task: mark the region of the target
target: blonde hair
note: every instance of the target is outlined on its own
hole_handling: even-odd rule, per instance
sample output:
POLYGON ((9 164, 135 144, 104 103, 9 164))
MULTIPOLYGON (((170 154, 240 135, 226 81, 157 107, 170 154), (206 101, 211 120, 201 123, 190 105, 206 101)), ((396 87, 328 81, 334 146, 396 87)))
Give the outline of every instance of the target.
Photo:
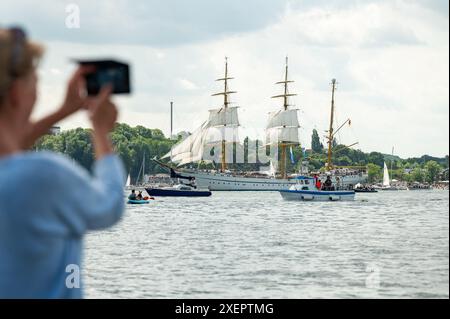
POLYGON ((26 76, 35 69, 42 55, 44 50, 42 46, 36 43, 31 42, 26 39, 23 44, 23 48, 19 57, 17 57, 18 61, 16 66, 14 66, 14 72, 11 72, 11 66, 13 59, 13 51, 14 41, 12 32, 8 29, 0 28, 0 106, 3 101, 3 99, 7 92, 11 84, 15 78, 26 76))

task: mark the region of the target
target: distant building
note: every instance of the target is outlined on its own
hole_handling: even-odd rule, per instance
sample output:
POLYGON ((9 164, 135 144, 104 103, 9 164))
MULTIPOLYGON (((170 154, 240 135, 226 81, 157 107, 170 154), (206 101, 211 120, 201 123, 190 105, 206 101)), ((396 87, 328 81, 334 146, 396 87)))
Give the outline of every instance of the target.
POLYGON ((61 127, 57 126, 53 126, 50 130, 49 134, 52 135, 59 135, 61 132, 61 127))

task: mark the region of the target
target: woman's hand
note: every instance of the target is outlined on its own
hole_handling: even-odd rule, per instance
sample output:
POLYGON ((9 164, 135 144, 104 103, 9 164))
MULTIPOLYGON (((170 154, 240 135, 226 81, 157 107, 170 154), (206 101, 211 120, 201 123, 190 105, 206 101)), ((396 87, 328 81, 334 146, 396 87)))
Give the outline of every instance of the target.
POLYGON ((94 131, 105 134, 111 132, 114 128, 117 118, 118 114, 116 106, 111 102, 110 97, 112 90, 112 85, 107 85, 102 88, 97 96, 89 99, 89 107, 90 119, 93 125, 94 131))
POLYGON ((110 97, 112 90, 112 86, 109 85, 102 88, 98 96, 89 99, 88 105, 90 114, 90 118, 94 130, 93 133, 93 140, 96 158, 99 159, 109 154, 113 153, 113 148, 110 140, 109 139, 109 134, 114 128, 118 114, 116 106, 111 102, 110 97))
POLYGON ((59 111, 66 116, 70 115, 83 108, 87 107, 88 98, 87 97, 85 75, 93 72, 96 69, 92 66, 82 66, 78 68, 69 81, 67 88, 65 99, 59 111))

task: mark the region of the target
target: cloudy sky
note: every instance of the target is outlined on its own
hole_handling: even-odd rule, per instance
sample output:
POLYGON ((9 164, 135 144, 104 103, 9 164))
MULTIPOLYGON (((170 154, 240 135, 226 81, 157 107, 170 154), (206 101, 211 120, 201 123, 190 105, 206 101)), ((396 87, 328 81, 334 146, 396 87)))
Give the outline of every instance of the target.
MULTIPOLYGON (((0 25, 21 24, 27 29, 30 37, 45 44, 46 54, 40 68, 40 97, 34 116, 39 117, 53 110, 62 100, 66 81, 75 67, 69 59, 82 57, 97 58, 111 57, 130 62, 132 69, 133 95, 115 99, 120 108, 120 122, 162 129, 168 135, 170 126, 169 109, 170 101, 174 102, 175 112, 174 119, 175 131, 192 131, 206 119, 209 109, 220 106, 221 99, 210 95, 222 89, 216 79, 223 75, 225 56, 229 57, 229 70, 235 78, 230 86, 237 91, 232 100, 240 107, 240 119, 244 133, 254 137, 261 137, 268 113, 280 107, 280 102, 269 98, 282 90, 273 83, 282 79, 285 57, 289 56, 290 78, 295 81, 289 91, 299 94, 290 102, 300 109, 300 139, 308 148, 312 129, 316 127, 323 136, 328 124, 330 108, 330 80, 335 77, 339 83, 336 95, 337 121, 342 122, 351 117, 352 125, 342 130, 339 140, 347 145, 359 140, 358 148, 367 152, 376 150, 389 154, 393 146, 395 155, 407 157, 424 155, 444 156, 449 153, 449 11, 448 0, 244 0, 164 0, 144 0, 50 1, 1 0, 0 5, 0 25), (70 3, 79 7, 79 28, 67 28, 66 23, 71 11, 70 3)), ((84 113, 70 117, 60 124, 64 129, 90 125, 84 113)))

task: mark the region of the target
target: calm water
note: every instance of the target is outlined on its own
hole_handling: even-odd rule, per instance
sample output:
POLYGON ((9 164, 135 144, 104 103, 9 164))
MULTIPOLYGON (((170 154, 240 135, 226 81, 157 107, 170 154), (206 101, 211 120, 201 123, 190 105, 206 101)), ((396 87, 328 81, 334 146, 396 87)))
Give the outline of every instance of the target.
POLYGON ((357 194, 354 202, 315 203, 285 202, 277 192, 215 192, 211 198, 159 198, 147 206, 129 205, 121 223, 109 230, 90 234, 87 238, 84 271, 85 294, 89 298, 381 298, 449 298, 449 191, 431 191, 414 191, 382 192, 371 194, 357 194))

